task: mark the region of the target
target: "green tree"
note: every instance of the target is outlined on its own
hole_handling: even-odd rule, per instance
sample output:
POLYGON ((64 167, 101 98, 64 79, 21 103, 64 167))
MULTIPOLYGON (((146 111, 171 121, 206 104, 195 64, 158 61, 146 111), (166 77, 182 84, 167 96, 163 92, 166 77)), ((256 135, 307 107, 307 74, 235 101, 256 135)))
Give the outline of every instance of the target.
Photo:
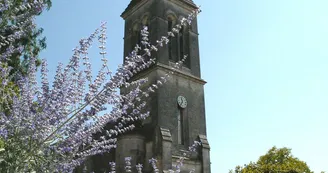
MULTIPOLYGON (((18 73, 24 75, 26 75, 29 60, 31 56, 38 57, 40 51, 46 48, 46 38, 42 36, 43 28, 39 28, 33 24, 33 20, 29 23, 21 25, 25 21, 30 18, 40 15, 42 12, 42 8, 38 9, 30 6, 29 4, 35 1, 32 0, 0 0, 0 68, 2 71, 9 66, 13 68, 10 72, 12 77, 8 80, 0 77, 0 112, 6 113, 5 115, 9 114, 9 108, 13 101, 8 97, 10 96, 17 95, 19 91, 18 87, 15 83, 15 79, 14 74, 18 73), (17 37, 11 37, 14 35, 22 35, 17 37), (2 64, 1 62, 5 62, 7 64, 2 64), (18 47, 20 51, 16 51, 18 47)), ((44 3, 48 11, 51 6, 51 0, 45 0, 44 3)), ((0 151, 1 153, 4 149, 5 144, 0 137, 0 151)), ((40 64, 40 59, 37 59, 36 64, 38 67, 40 64)))
MULTIPOLYGON (((0 1, 0 35, 2 42, 0 49, 0 55, 5 56, 5 58, 0 58, 1 61, 6 61, 9 66, 13 67, 12 73, 18 72, 21 74, 25 75, 27 70, 27 65, 29 60, 31 56, 38 57, 40 51, 46 48, 46 38, 42 36, 43 28, 35 26, 34 21, 26 22, 35 17, 41 14, 43 8, 34 7, 26 4, 32 4, 35 0, 5 0, 2 2, 0 1), (15 37, 14 41, 11 41, 13 35, 14 39, 15 37), (11 52, 10 55, 6 53, 11 52)), ((43 3, 45 7, 49 10, 51 6, 51 0, 45 0, 43 3)), ((40 65, 40 61, 41 60, 37 59, 37 65, 40 65)))
POLYGON ((7 114, 12 101, 8 99, 8 95, 18 94, 18 88, 15 83, 16 79, 16 73, 25 76, 28 68, 29 61, 32 56, 36 58, 36 65, 39 66, 41 61, 38 56, 41 50, 46 48, 46 38, 42 36, 43 29, 36 26, 34 20, 35 16, 40 15, 45 8, 49 10, 51 6, 51 0, 40 1, 28 0, 0 0, 0 68, 2 71, 10 65, 10 81, 0 78, 0 110, 5 112, 7 114))
POLYGON ((257 162, 251 162, 248 164, 243 165, 245 166, 236 166, 234 170, 230 170, 229 173, 313 173, 305 162, 300 160, 292 155, 291 153, 291 149, 287 148, 280 148, 272 147, 265 155, 261 156, 257 162))

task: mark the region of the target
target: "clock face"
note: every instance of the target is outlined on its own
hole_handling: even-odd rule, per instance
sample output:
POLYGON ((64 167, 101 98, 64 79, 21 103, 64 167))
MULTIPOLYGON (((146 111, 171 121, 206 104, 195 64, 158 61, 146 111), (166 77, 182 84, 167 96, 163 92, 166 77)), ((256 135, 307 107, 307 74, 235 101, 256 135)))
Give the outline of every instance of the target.
POLYGON ((177 100, 178 104, 181 108, 186 108, 187 106, 187 102, 186 98, 182 96, 178 96, 177 100))

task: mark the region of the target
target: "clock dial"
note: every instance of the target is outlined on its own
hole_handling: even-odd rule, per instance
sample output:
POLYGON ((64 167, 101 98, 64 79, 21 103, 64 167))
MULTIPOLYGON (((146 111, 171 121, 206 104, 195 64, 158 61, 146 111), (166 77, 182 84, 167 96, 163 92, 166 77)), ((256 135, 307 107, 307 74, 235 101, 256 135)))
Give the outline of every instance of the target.
POLYGON ((186 98, 182 96, 178 96, 177 100, 178 104, 181 108, 186 108, 187 106, 187 102, 186 98))

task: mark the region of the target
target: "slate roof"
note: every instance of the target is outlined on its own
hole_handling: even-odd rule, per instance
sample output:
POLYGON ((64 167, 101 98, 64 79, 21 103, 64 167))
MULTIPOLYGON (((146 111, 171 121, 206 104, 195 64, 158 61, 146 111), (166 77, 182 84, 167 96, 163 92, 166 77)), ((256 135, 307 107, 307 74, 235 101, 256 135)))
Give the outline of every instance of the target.
MULTIPOLYGON (((143 0, 131 0, 129 4, 122 14, 121 15, 121 16, 125 14, 123 13, 125 13, 131 9, 137 4, 143 0)), ((193 0, 179 0, 182 1, 192 6, 197 7, 194 3, 193 0)))

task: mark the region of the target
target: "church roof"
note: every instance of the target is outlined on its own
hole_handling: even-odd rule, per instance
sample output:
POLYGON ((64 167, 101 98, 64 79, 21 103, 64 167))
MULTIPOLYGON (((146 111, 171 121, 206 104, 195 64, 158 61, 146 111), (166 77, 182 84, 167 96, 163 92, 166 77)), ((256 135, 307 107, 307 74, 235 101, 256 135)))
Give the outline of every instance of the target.
MULTIPOLYGON (((128 11, 131 9, 140 2, 144 0, 131 0, 128 6, 127 7, 121 15, 122 16, 128 11)), ((193 0, 179 0, 182 1, 188 4, 189 5, 194 6, 192 7, 197 7, 196 4, 194 4, 193 0)))

